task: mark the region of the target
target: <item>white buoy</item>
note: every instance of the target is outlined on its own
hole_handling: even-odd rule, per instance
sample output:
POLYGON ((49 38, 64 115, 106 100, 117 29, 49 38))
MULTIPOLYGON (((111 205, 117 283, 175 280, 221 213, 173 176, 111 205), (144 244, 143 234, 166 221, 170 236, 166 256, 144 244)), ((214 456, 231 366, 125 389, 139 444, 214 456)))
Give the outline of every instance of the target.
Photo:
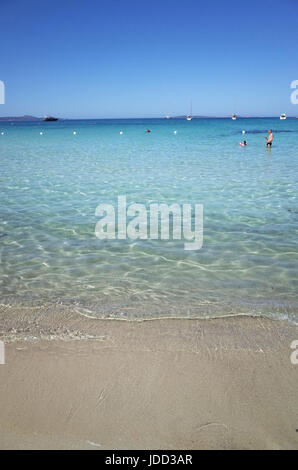
POLYGON ((120 135, 124 134, 123 133, 123 131, 120 131, 120 135))
POLYGON ((73 135, 76 135, 78 133, 75 131, 73 131, 73 135))
POLYGON ((247 132, 244 130, 242 130, 242 134, 245 134, 247 132))
POLYGON ((4 135, 4 132, 2 130, 1 135, 4 135))
POLYGON ((174 130, 174 134, 177 134, 177 130, 174 130))
POLYGON ((40 135, 43 135, 43 132, 40 132, 40 135))

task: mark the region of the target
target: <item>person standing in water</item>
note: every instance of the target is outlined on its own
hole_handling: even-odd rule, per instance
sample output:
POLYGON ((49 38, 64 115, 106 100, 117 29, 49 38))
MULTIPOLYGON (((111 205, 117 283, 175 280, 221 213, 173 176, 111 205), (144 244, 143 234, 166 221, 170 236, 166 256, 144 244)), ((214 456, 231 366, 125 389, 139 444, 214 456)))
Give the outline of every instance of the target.
POLYGON ((273 140, 274 136, 274 133, 273 135, 271 128, 268 132, 269 136, 267 137, 269 138, 265 137, 266 141, 266 145, 267 147, 271 147, 272 145, 273 140))

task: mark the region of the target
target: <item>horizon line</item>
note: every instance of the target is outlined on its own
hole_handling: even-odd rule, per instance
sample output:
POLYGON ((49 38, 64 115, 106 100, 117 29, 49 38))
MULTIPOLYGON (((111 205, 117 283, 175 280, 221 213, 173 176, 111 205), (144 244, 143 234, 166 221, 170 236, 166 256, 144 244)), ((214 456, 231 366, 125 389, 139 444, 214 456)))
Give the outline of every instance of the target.
MULTIPOLYGON (((118 120, 123 119, 127 120, 140 119, 163 119, 167 120, 176 119, 186 119, 186 115, 175 115, 168 118, 165 116, 155 116, 147 117, 143 116, 129 117, 75 117, 71 118, 63 117, 57 119, 61 121, 82 120, 118 120)), ((30 117, 34 120, 43 121, 43 117, 36 116, 28 114, 17 116, 0 116, 0 121, 10 121, 17 120, 22 121, 22 117, 24 121, 30 121, 30 117)), ((280 116, 264 115, 245 115, 237 114, 237 119, 262 119, 266 118, 275 119, 279 119, 280 116)), ((193 115, 191 119, 231 119, 232 115, 193 115)), ((291 115, 286 117, 287 119, 298 118, 294 115, 291 115)))

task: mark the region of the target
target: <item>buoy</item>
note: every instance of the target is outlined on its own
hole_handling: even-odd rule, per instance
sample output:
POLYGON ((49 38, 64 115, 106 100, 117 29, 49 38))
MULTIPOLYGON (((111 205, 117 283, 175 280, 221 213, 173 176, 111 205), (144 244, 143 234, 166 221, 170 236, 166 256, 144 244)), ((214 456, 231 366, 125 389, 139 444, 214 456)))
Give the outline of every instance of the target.
POLYGON ((120 135, 124 134, 123 133, 123 131, 120 131, 120 135))
POLYGON ((76 135, 77 134, 76 131, 73 131, 73 135, 76 135))
POLYGON ((2 130, 1 135, 4 135, 4 132, 2 130))
POLYGON ((43 135, 43 132, 40 132, 40 135, 43 135))
POLYGON ((178 131, 174 130, 174 134, 177 134, 177 132, 178 131))
POLYGON ((244 130, 242 130, 242 134, 245 134, 247 132, 244 130))

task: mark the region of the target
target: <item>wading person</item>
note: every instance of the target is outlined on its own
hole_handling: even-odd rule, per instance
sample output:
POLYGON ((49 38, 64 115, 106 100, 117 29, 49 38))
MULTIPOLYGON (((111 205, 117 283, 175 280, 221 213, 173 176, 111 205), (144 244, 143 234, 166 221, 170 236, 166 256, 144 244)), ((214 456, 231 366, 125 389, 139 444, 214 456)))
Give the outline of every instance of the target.
POLYGON ((266 145, 267 147, 271 147, 272 145, 273 140, 274 136, 271 129, 268 132, 269 136, 264 138, 266 139, 266 145))

